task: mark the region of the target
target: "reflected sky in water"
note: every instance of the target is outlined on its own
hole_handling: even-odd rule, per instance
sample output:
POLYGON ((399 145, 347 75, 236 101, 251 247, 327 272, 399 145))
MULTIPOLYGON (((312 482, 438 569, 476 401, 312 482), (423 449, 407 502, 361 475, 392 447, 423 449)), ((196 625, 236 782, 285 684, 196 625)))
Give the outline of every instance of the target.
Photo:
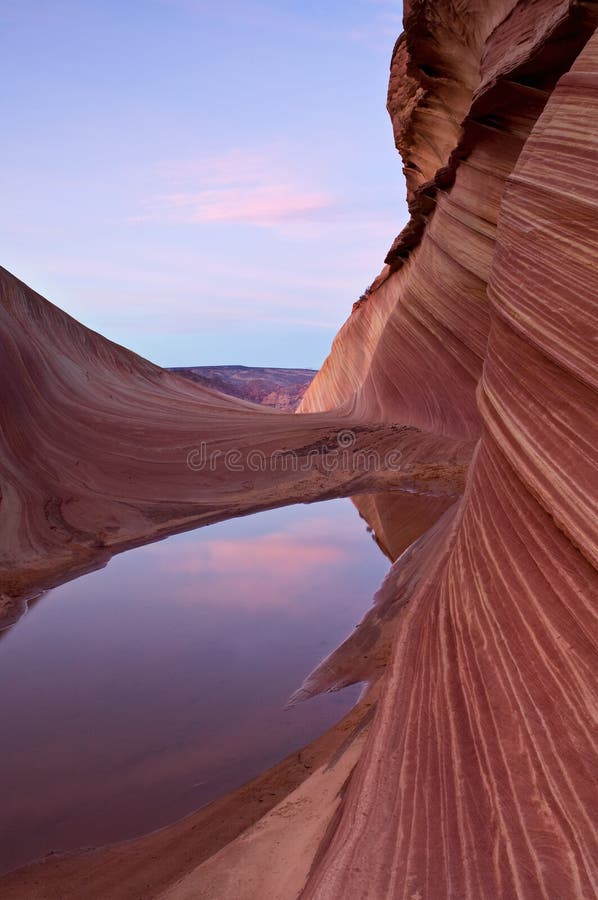
POLYGON ((0 869, 8 869, 48 852, 110 842, 152 830, 175 820, 238 785, 305 744, 343 716, 359 695, 356 687, 284 710, 284 703, 318 661, 338 645, 359 620, 389 567, 349 500, 336 500, 309 506, 289 507, 211 526, 116 556, 107 567, 48 592, 0 642, 0 798, 0 869))

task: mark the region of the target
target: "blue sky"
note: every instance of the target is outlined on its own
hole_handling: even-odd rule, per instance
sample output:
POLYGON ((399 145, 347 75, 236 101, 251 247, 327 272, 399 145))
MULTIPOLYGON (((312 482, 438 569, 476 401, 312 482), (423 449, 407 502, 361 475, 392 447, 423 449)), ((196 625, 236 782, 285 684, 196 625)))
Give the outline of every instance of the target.
POLYGON ((1 264, 84 323, 162 365, 225 364, 319 366, 353 302, 381 268, 387 248, 406 220, 403 180, 385 104, 390 53, 401 26, 401 4, 384 0, 273 0, 218 3, 201 0, 0 0, 0 72, 5 90, 0 175, 2 203, 0 215, 1 264))

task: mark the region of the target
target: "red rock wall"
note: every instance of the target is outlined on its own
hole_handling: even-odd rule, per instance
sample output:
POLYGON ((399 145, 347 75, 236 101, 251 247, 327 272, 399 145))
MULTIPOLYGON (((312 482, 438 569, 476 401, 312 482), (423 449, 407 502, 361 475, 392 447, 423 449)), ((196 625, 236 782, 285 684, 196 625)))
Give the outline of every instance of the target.
POLYGON ((487 284, 495 250, 496 225, 506 181, 559 76, 568 69, 594 27, 589 13, 572 3, 520 3, 501 21, 514 4, 490 4, 472 13, 473 3, 439 4, 420 2, 406 10, 406 33, 395 49, 388 103, 406 169, 420 144, 437 147, 432 158, 417 163, 417 177, 408 178, 411 219, 389 252, 386 266, 373 284, 367 301, 358 305, 336 339, 329 357, 307 392, 299 411, 343 408, 364 419, 408 422, 432 431, 475 438, 480 435, 480 418, 475 396, 482 369, 490 325, 487 284), (471 45, 477 55, 477 79, 472 78, 471 45), (412 54, 397 72, 397 52, 412 54), (405 68, 410 76, 405 88, 400 77, 405 68), (432 44, 435 49, 434 66, 430 64, 432 44))
MULTIPOLYGON (((380 297, 384 323, 369 344, 369 361, 359 352, 360 384, 347 383, 340 401, 360 413, 427 423, 427 428, 453 434, 481 435, 457 519, 446 520, 444 545, 436 533, 436 568, 430 558, 398 619, 383 695, 363 756, 350 780, 338 816, 330 828, 302 897, 324 898, 593 898, 598 890, 598 819, 596 814, 598 629, 598 38, 586 43, 594 25, 594 4, 519 3, 494 30, 483 29, 479 84, 473 86, 473 105, 457 137, 452 184, 437 191, 435 211, 428 213, 418 243, 398 240, 395 249, 407 246, 407 263, 390 254, 382 288, 375 285, 366 305, 352 314, 304 403, 304 409, 338 402, 343 369, 351 366, 352 340, 373 333, 374 307, 380 297)), ((434 158, 418 147, 408 154, 410 127, 394 121, 402 152, 430 179, 434 162, 447 153, 438 140, 434 158)), ((473 4, 420 3, 413 15, 442 17, 473 4)), ((409 552, 400 557, 392 572, 397 585, 412 563, 409 552)), ((422 180, 415 170, 409 175, 412 209, 422 180)), ((426 117, 429 124, 438 104, 427 104, 426 117)), ((376 526, 386 533, 393 528, 391 520, 376 526)), ((397 104, 391 79, 391 112, 397 104)))

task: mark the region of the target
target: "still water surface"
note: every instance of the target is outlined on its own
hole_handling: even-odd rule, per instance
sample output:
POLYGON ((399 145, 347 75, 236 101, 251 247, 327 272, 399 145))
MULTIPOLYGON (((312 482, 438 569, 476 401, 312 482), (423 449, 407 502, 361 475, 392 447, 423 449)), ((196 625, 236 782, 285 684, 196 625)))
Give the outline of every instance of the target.
POLYGON ((116 556, 106 568, 47 592, 15 627, 0 634, 0 870, 5 870, 49 852, 107 843, 146 832, 173 821, 240 784, 315 738, 346 713, 358 697, 358 687, 314 699, 285 711, 286 700, 310 670, 348 634, 364 613, 388 566, 348 499, 291 507, 224 522, 116 556))

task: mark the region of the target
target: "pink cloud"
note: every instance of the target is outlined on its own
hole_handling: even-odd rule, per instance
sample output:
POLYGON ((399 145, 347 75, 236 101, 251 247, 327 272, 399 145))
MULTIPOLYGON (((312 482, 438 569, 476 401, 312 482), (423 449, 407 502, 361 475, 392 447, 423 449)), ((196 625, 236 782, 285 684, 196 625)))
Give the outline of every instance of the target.
MULTIPOLYGON (((173 545, 164 554, 160 569, 178 581, 173 595, 178 602, 207 604, 219 607, 227 606, 254 611, 274 607, 301 610, 297 606, 297 599, 305 585, 318 582, 318 574, 332 566, 346 562, 350 552, 341 543, 329 538, 327 542, 316 537, 303 539, 296 533, 264 534, 253 538, 211 540, 197 545, 196 541, 181 541, 173 554, 173 545)), ((314 602, 320 602, 318 593, 314 591, 314 602)))
POLYGON ((146 205, 146 212, 131 220, 137 222, 156 222, 168 224, 228 223, 270 227, 295 222, 307 221, 332 208, 335 200, 326 192, 307 187, 290 170, 284 153, 271 150, 263 151, 232 149, 220 155, 193 160, 165 161, 157 167, 158 177, 175 190, 162 192, 151 198, 146 205))
POLYGON ((224 222, 270 227, 292 220, 303 219, 310 214, 329 207, 330 199, 326 194, 312 193, 303 194, 289 185, 258 185, 254 186, 204 190, 197 193, 165 195, 157 198, 158 206, 157 213, 160 219, 185 224, 224 222))

